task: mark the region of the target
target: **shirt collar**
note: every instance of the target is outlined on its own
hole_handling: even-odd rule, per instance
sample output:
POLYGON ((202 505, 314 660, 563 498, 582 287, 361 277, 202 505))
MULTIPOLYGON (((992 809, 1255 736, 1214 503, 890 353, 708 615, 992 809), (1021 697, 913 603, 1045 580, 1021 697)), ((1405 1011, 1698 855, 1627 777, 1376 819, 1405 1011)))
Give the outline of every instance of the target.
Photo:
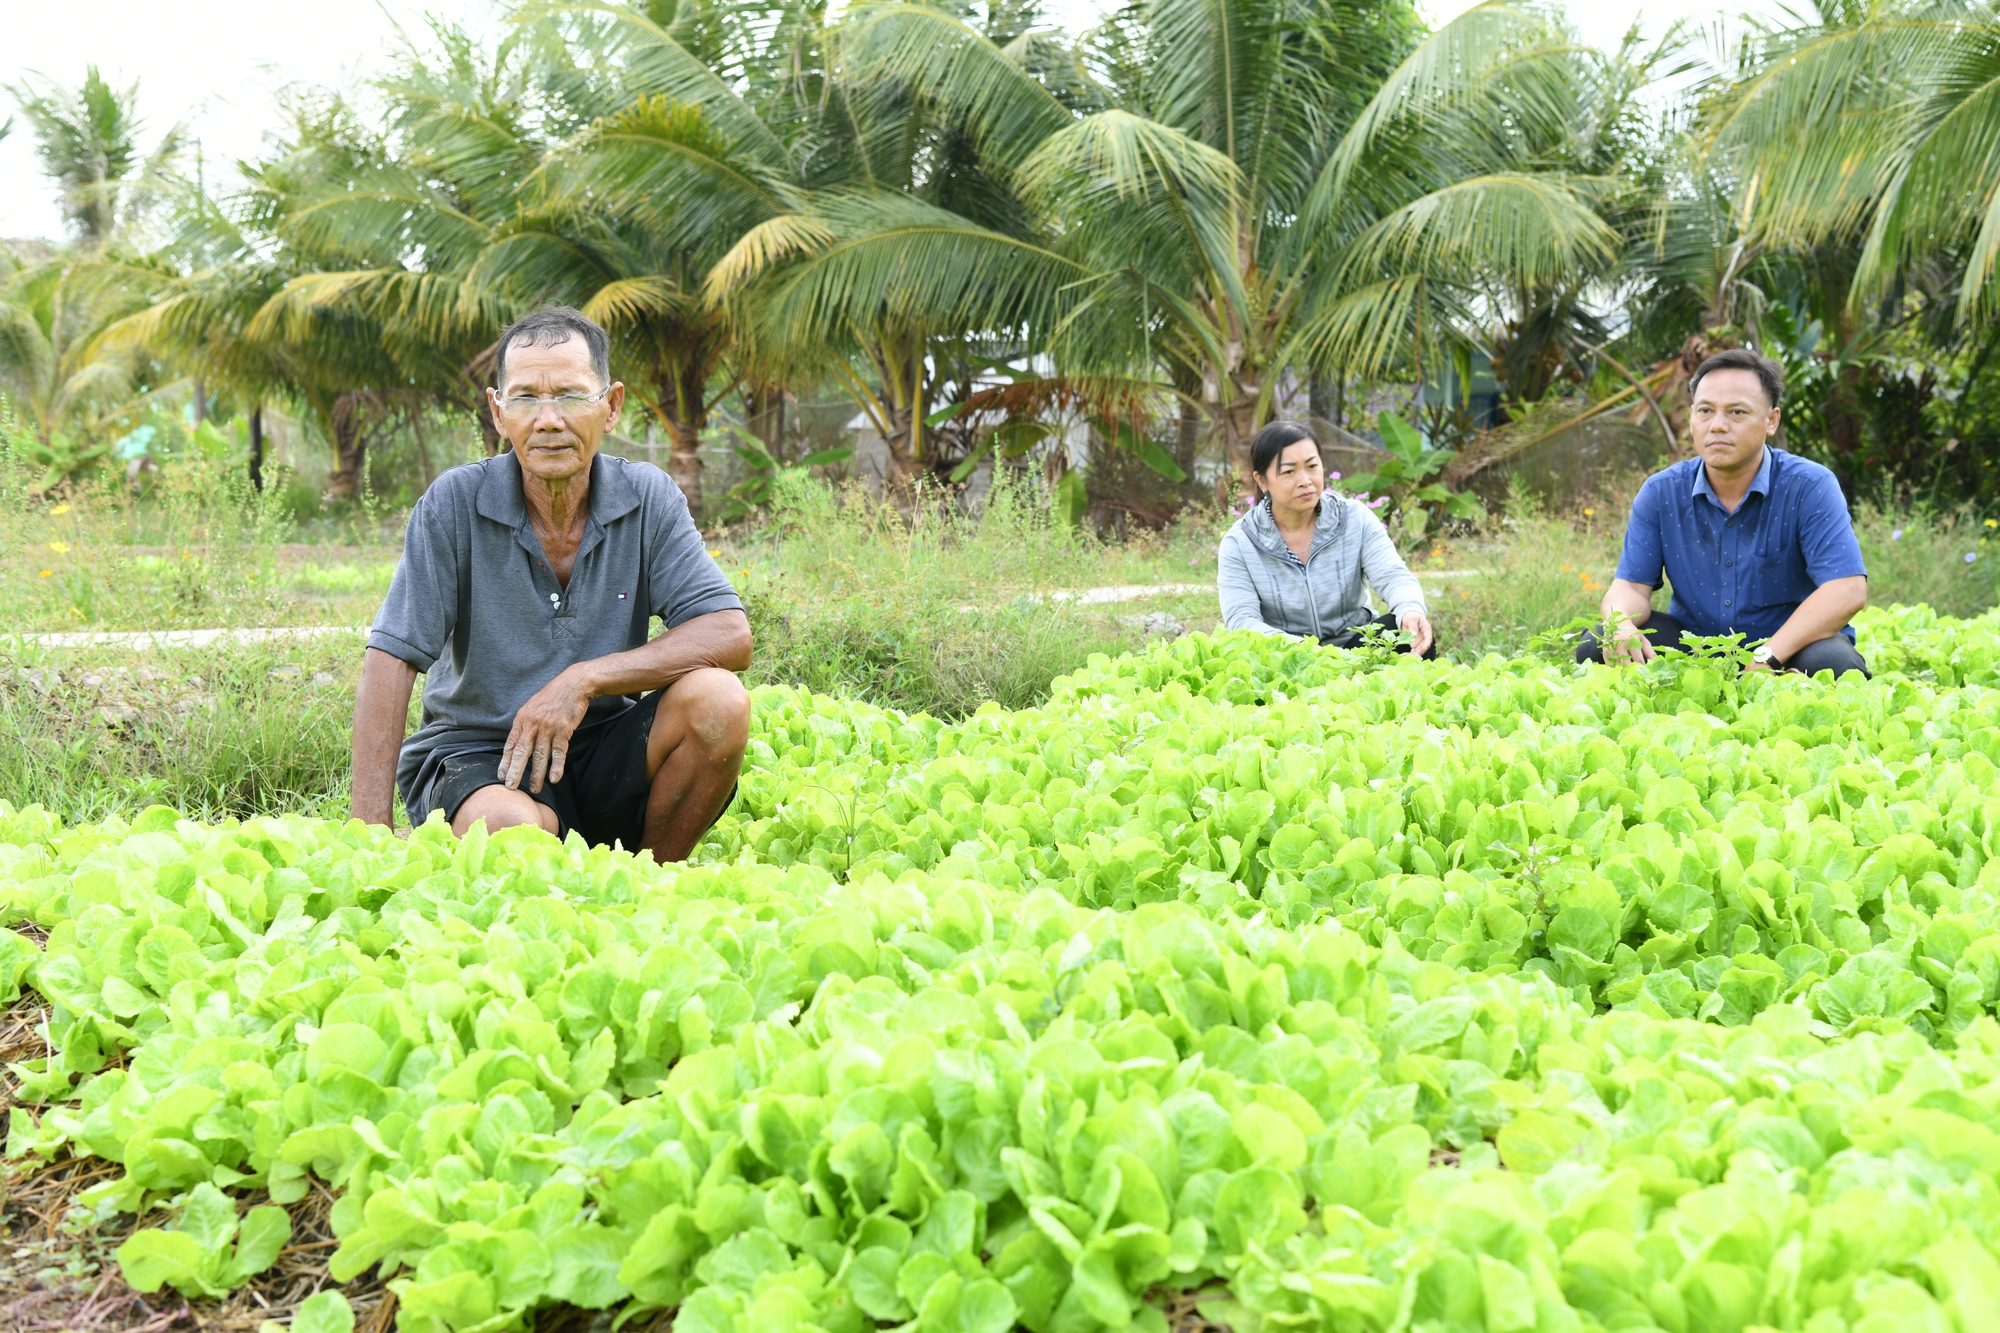
MULTIPOLYGON (((1745 494, 1745 501, 1752 494, 1769 495, 1775 452, 1768 443, 1764 447, 1764 455, 1760 468, 1745 494)), ((1705 464, 1697 458, 1697 465, 1694 471, 1695 478, 1691 493, 1695 496, 1704 496, 1721 508, 1721 506, 1708 477, 1705 464)))
MULTIPOLYGON (((476 508, 481 515, 513 528, 519 528, 528 522, 521 470, 517 456, 509 450, 488 463, 477 493, 476 508)), ((638 506, 640 497, 620 466, 615 466, 601 450, 592 460, 590 473, 589 516, 592 523, 601 524, 615 520, 638 506)))

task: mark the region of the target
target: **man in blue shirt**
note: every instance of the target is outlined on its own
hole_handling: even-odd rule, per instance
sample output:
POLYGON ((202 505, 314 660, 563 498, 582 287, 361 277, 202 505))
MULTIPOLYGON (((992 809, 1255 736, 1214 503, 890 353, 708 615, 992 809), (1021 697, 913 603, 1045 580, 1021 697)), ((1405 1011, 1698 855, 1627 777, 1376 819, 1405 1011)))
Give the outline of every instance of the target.
POLYGON ((1759 646, 1754 669, 1867 673, 1849 622, 1867 601, 1866 569, 1839 484, 1827 468, 1767 444, 1779 428, 1782 379, 1775 362, 1738 348, 1705 360, 1691 382, 1691 433, 1700 457, 1674 464, 1648 479, 1635 498, 1617 573, 1600 606, 1605 617, 1623 616, 1607 652, 1593 635, 1577 649, 1578 661, 1649 661, 1659 649, 1680 647, 1682 634, 1713 636, 1740 632, 1759 646), (1664 574, 1674 587, 1668 612, 1653 611, 1650 598, 1664 574))

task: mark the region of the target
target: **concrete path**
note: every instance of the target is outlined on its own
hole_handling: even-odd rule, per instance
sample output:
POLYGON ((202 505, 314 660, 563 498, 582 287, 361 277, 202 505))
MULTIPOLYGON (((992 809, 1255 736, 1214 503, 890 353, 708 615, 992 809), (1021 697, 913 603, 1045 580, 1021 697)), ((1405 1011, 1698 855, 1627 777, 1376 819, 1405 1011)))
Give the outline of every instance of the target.
POLYGON ((141 652, 161 648, 186 647, 209 647, 220 643, 249 644, 304 638, 335 636, 361 637, 368 632, 368 626, 310 626, 270 628, 218 628, 132 632, 90 631, 59 632, 0 637, 0 647, 12 640, 43 647, 66 648, 91 647, 122 647, 141 652))

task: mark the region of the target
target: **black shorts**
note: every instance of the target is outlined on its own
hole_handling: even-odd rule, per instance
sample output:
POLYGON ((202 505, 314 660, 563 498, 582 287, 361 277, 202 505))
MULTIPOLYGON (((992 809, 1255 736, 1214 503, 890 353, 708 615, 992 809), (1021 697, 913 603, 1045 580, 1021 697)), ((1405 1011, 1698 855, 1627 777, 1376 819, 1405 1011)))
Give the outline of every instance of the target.
MULTIPOLYGON (((615 842, 632 852, 642 847, 645 815, 651 784, 646 765, 649 734, 663 690, 643 695, 635 705, 601 721, 580 726, 570 738, 561 782, 544 781, 541 792, 530 791, 526 772, 519 789, 557 814, 559 838, 574 829, 592 846, 608 846, 615 842)), ((499 766, 504 744, 445 756, 430 787, 427 805, 452 820, 465 800, 480 788, 502 782, 499 766)), ((724 811, 735 801, 737 789, 732 789, 724 811)))

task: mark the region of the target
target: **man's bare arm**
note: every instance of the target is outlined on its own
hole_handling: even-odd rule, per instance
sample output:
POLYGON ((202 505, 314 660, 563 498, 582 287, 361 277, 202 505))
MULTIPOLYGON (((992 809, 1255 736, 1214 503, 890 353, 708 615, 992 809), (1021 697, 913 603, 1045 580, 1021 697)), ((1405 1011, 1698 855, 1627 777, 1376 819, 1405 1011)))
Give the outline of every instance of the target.
POLYGON ((1647 585, 1614 578, 1601 600, 1600 613, 1608 620, 1620 613, 1624 618, 1611 643, 1603 645, 1604 659, 1608 664, 1627 659, 1642 662, 1650 661, 1655 655, 1654 647, 1641 631, 1652 612, 1651 598, 1653 589, 1647 585))
POLYGON ((746 614, 739 610, 726 610, 695 617, 638 648, 577 664, 563 674, 578 673, 593 697, 639 693, 664 688, 697 668, 717 667, 735 672, 747 670, 752 660, 752 635, 746 614))
POLYGON ((1858 575, 1830 580, 1820 586, 1799 605, 1778 632, 1768 642, 1764 652, 1787 662, 1804 647, 1829 637, 1843 629, 1868 602, 1867 577, 1858 575))
POLYGON ((366 648, 355 704, 352 750, 351 815, 371 824, 392 825, 395 777, 400 748, 406 732, 409 704, 417 673, 413 666, 380 649, 366 648))
POLYGON ((752 659, 752 638, 747 616, 738 609, 701 615, 663 634, 638 648, 577 664, 565 670, 529 700, 517 713, 500 765, 504 785, 517 788, 526 776, 530 791, 539 791, 544 780, 561 781, 568 742, 593 698, 663 689, 696 669, 714 666, 737 673, 748 668, 752 659))

